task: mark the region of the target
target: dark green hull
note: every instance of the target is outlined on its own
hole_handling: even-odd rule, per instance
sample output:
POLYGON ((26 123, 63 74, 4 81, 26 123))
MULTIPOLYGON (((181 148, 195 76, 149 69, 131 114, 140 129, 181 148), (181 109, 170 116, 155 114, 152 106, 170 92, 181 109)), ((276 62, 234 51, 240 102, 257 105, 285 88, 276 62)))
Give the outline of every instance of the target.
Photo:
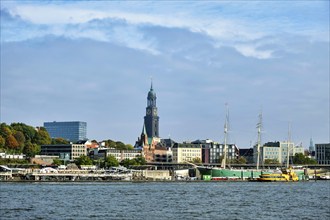
MULTIPOLYGON (((229 169, 217 168, 201 167, 197 167, 202 177, 202 179, 208 180, 212 179, 215 180, 220 179, 218 180, 225 179, 254 179, 258 178, 261 174, 270 173, 274 172, 272 171, 274 170, 267 170, 247 169, 229 169)), ((295 171, 300 178, 298 179, 301 179, 302 174, 303 176, 303 171, 295 171)))

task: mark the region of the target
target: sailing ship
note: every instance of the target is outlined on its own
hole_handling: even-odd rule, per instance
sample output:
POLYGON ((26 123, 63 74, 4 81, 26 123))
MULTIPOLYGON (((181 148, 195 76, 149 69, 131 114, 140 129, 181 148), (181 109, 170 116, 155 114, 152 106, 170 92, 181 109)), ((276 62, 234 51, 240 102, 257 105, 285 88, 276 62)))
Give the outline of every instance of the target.
POLYGON ((229 118, 228 107, 226 110, 226 117, 224 127, 224 148, 223 152, 224 152, 223 158, 221 163, 221 167, 216 167, 196 166, 201 175, 203 180, 219 180, 250 179, 254 179, 258 178, 262 174, 269 173, 273 172, 270 170, 263 170, 259 169, 259 162, 260 144, 261 140, 262 118, 262 113, 259 114, 259 121, 257 125, 258 132, 257 153, 257 160, 256 169, 234 169, 226 168, 227 150, 227 142, 229 118))
MULTIPOLYGON (((259 114, 259 119, 257 125, 258 138, 256 146, 256 169, 240 169, 228 168, 226 163, 227 155, 227 146, 228 148, 227 140, 229 119, 228 114, 228 109, 227 107, 226 118, 224 128, 224 156, 222 160, 221 167, 217 167, 197 166, 197 168, 200 173, 203 180, 231 180, 240 179, 244 180, 245 179, 255 181, 261 176, 269 174, 278 174, 276 170, 272 169, 260 169, 260 150, 261 144, 262 122, 262 113, 259 114)), ((304 170, 300 169, 301 170, 294 169, 293 171, 301 179, 304 174, 304 170)), ((287 157, 287 168, 289 168, 289 157, 287 157)), ((289 147, 288 149, 287 156, 289 155, 289 147)), ((288 144, 290 141, 290 132, 289 137, 288 144)))

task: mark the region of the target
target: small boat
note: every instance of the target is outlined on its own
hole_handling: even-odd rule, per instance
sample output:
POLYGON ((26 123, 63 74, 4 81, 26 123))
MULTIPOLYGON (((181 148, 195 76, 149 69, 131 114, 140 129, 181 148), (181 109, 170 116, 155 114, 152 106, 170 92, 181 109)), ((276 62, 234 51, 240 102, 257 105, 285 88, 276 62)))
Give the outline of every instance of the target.
POLYGON ((257 180, 257 181, 262 182, 295 182, 299 180, 299 179, 296 173, 290 168, 288 169, 283 169, 281 173, 275 172, 276 173, 261 174, 257 180))
POLYGON ((319 179, 322 180, 330 180, 330 176, 328 175, 322 175, 324 176, 320 176, 319 179))

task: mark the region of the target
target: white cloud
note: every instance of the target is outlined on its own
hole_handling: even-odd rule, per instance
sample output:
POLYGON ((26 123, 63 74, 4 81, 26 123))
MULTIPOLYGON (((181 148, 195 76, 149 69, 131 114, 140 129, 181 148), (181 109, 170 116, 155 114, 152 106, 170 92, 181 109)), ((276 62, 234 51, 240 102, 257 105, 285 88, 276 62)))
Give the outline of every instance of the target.
POLYGON ((235 49, 243 55, 247 57, 252 57, 260 59, 267 59, 272 58, 272 55, 273 51, 269 50, 259 50, 253 45, 242 44, 238 45, 234 45, 235 49))
POLYGON ((131 27, 127 26, 123 27, 124 26, 120 26, 114 28, 112 37, 111 35, 110 37, 112 38, 116 41, 121 43, 122 44, 128 46, 126 47, 147 51, 152 54, 157 55, 159 54, 155 46, 155 42, 150 39, 147 39, 145 35, 135 27, 131 27))
MULTIPOLYGON (((328 106, 320 108, 329 98, 329 53, 327 45, 329 33, 323 30, 329 28, 321 22, 306 22, 314 19, 318 6, 304 15, 304 19, 295 16, 297 12, 294 6, 287 5, 270 10, 261 3, 256 5, 236 3, 236 6, 214 2, 158 2, 153 4, 149 2, 93 1, 81 1, 53 3, 25 2, 20 1, 15 5, 1 2, 2 9, 7 7, 13 16, 1 12, 1 73, 2 117, 5 122, 20 121, 28 123, 27 118, 31 119, 32 124, 45 120, 76 119, 95 124, 89 128, 91 138, 114 138, 133 144, 141 130, 150 75, 154 76, 161 120, 161 135, 171 133, 174 139, 203 138, 221 139, 222 106, 227 100, 232 106, 233 132, 237 128, 253 131, 260 105, 265 106, 265 118, 269 115, 267 131, 274 130, 271 140, 277 139, 282 131, 277 120, 288 117, 296 112, 293 117, 299 124, 299 139, 309 138, 312 123, 316 129, 322 128, 328 116, 328 106), (76 108, 82 104, 96 107, 76 108), (36 109, 33 113, 21 109, 36 109), (312 38, 320 33, 325 37, 312 38), (178 122, 183 126, 170 126, 178 122), (34 106, 32 100, 39 100, 34 106), (41 38, 36 43, 33 38, 41 38), (253 118, 251 123, 245 118, 253 118)), ((242 147, 246 147, 251 138, 237 133, 242 147)), ((327 129, 314 130, 322 140, 328 136, 327 129)), ((307 5, 304 10, 310 10, 307 5)))
POLYGON ((89 10, 83 9, 58 6, 44 5, 40 6, 36 5, 32 6, 26 5, 17 5, 16 8, 11 10, 11 13, 14 15, 19 16, 25 20, 35 24, 42 25, 49 25, 68 24, 72 24, 85 23, 91 20, 96 19, 102 19, 107 17, 108 15, 101 11, 89 10))
MULTIPOLYGON (((306 18, 306 22, 302 21, 289 14, 289 10, 277 4, 265 3, 251 3, 244 6, 240 4, 224 4, 220 2, 205 3, 201 2, 193 2, 189 4, 180 2, 165 2, 154 4, 147 2, 69 2, 64 5, 51 3, 43 4, 36 2, 30 3, 19 3, 13 4, 4 4, 3 9, 7 7, 12 15, 18 16, 27 22, 30 26, 20 31, 19 37, 12 35, 5 35, 4 41, 21 40, 51 35, 68 37, 72 39, 83 38, 93 39, 97 41, 114 41, 128 47, 146 51, 152 54, 160 54, 157 39, 148 36, 142 32, 141 27, 148 26, 156 26, 168 28, 178 28, 204 34, 214 40, 216 46, 231 46, 243 55, 260 59, 268 59, 273 57, 273 49, 261 49, 258 45, 254 46, 247 42, 259 40, 266 36, 273 35, 278 32, 296 33, 300 35, 309 35, 313 39, 328 39, 329 33, 315 25, 306 18), (265 11, 270 8, 274 10, 268 15, 265 11), (251 16, 247 11, 254 12, 251 16), (110 20, 115 22, 106 23, 110 20)), ((300 11, 304 9, 309 12, 305 3, 297 6, 289 5, 293 10, 300 11)), ((318 4, 313 10, 310 17, 314 18, 313 14, 319 6, 318 4)))

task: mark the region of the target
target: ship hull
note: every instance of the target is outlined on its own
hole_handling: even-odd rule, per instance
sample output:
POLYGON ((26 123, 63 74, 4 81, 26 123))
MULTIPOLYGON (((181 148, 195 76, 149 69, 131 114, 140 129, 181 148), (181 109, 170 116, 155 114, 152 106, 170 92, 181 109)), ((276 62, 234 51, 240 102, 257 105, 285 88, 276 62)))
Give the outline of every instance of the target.
MULTIPOLYGON (((269 174, 273 172, 273 170, 267 170, 247 169, 229 169, 217 168, 201 167, 197 167, 200 173, 203 180, 222 180, 239 179, 243 179, 256 180, 260 175, 265 174, 269 174)), ((299 178, 301 180, 304 173, 303 171, 295 171, 295 172, 299 178)))

